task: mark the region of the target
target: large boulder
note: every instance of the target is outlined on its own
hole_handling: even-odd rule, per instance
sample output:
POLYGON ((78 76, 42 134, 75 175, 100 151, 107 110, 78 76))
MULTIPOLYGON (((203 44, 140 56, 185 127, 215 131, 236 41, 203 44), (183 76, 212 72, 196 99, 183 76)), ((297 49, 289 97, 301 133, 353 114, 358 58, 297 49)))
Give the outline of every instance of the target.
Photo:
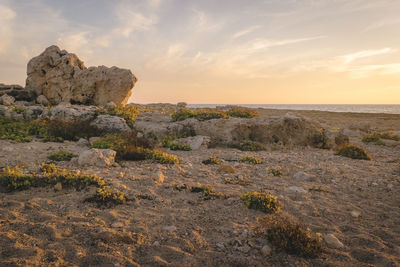
POLYGON ((49 119, 54 120, 60 120, 71 121, 75 120, 88 121, 92 121, 95 117, 98 110, 98 107, 93 106, 73 105, 72 105, 68 103, 60 103, 60 104, 54 107, 50 108, 49 113, 49 119))
POLYGON ((90 166, 107 167, 112 166, 115 162, 115 160, 116 152, 112 150, 108 149, 96 149, 92 148, 94 149, 87 150, 83 152, 79 155, 78 161, 78 165, 83 166, 90 166))
POLYGON ((43 95, 53 104, 57 104, 61 102, 69 102, 77 104, 98 105, 105 105, 111 101, 117 104, 125 105, 132 93, 132 88, 137 80, 130 70, 114 67, 108 68, 104 66, 86 68, 83 62, 74 54, 60 49, 56 46, 51 46, 38 56, 31 59, 28 64, 27 69, 26 89, 34 91, 37 96, 43 95))
POLYGON ((131 130, 124 119, 120 117, 116 116, 108 115, 99 115, 95 120, 91 122, 91 125, 96 127, 103 133, 114 133, 130 131, 131 130))

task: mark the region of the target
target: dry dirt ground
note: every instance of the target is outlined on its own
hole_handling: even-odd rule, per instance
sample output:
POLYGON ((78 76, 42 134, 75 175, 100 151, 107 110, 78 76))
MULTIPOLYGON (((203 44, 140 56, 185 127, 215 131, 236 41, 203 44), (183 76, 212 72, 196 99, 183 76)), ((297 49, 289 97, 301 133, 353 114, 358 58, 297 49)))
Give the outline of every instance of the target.
MULTIPOLYGON (((373 161, 356 160, 335 156, 332 151, 310 148, 296 148, 284 150, 253 152, 244 152, 234 149, 212 149, 171 152, 180 158, 181 164, 172 166, 155 164, 148 161, 136 162, 121 162, 120 166, 106 169, 89 167, 79 170, 89 173, 95 173, 109 181, 114 188, 124 192, 130 200, 125 204, 106 209, 83 201, 94 192, 95 188, 81 191, 69 190, 56 191, 52 188, 37 188, 10 193, 0 193, 0 266, 400 266, 400 169, 397 162, 400 157, 400 143, 392 143, 386 146, 364 145, 373 157, 373 161), (270 255, 263 254, 260 249, 268 243, 265 237, 256 235, 254 230, 265 214, 259 211, 247 209, 238 196, 248 191, 263 191, 277 196, 282 205, 281 211, 305 223, 315 232, 326 234, 332 233, 344 244, 344 248, 336 249, 325 246, 322 256, 316 259, 303 258, 285 253, 273 247, 270 255), (205 199, 201 193, 192 193, 182 185, 192 186, 197 183, 210 184, 215 190, 231 196, 226 199, 205 199), (203 165, 202 160, 216 155, 237 170, 235 174, 219 172, 217 166, 203 165), (263 164, 253 165, 237 162, 244 155, 256 156, 264 160, 263 164), (275 177, 268 171, 272 167, 283 167, 283 177, 275 177), (297 179, 293 177, 299 170, 309 174, 313 177, 307 180, 297 179), (297 186, 305 189, 306 193, 292 193, 284 190, 291 186, 297 186), (354 211, 359 212, 359 217, 351 216, 354 211), (323 188, 325 191, 315 191, 311 188, 323 188)), ((63 149, 77 154, 86 149, 73 142, 57 143, 44 143, 37 141, 21 144, 0 140, 0 166, 20 164, 33 171, 52 152, 63 149)), ((334 113, 303 111, 297 113, 315 120, 330 127, 340 128, 351 122, 366 120, 379 130, 400 130, 400 115, 334 113)), ((262 115, 285 115, 285 111, 263 110, 262 115)), ((77 170, 76 166, 68 162, 57 163, 59 167, 77 170)), ((355 131, 351 138, 352 143, 360 143, 361 134, 355 131)))

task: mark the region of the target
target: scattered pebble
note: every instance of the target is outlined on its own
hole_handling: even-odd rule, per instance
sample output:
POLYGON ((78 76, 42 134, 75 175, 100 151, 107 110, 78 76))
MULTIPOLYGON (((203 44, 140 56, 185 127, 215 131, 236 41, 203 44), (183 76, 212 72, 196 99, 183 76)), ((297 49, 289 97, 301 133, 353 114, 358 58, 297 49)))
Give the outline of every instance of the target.
POLYGON ((225 247, 224 243, 216 243, 216 247, 221 249, 225 249, 225 247))
POLYGON ((328 235, 324 235, 323 238, 325 242, 328 246, 329 247, 339 249, 344 247, 343 243, 338 239, 337 238, 337 237, 332 234, 326 234, 328 235))
POLYGON ((267 256, 269 256, 271 254, 272 250, 270 246, 268 245, 264 245, 261 249, 261 251, 262 255, 267 256))
POLYGON ((289 193, 307 193, 307 191, 300 187, 295 186, 292 186, 285 188, 285 191, 289 193))
POLYGON ((57 191, 61 191, 62 189, 62 185, 59 181, 54 187, 54 190, 57 191))
POLYGON ((163 230, 171 233, 177 230, 178 229, 174 226, 165 226, 164 225, 163 230))
POLYGON ((115 222, 111 224, 111 227, 114 228, 122 228, 124 226, 122 222, 115 222))
POLYGON ((218 171, 222 173, 234 174, 236 173, 236 169, 233 166, 229 165, 222 165, 218 167, 218 171))
POLYGON ((351 216, 355 218, 357 218, 362 214, 358 211, 354 211, 356 210, 352 211, 351 212, 351 216))

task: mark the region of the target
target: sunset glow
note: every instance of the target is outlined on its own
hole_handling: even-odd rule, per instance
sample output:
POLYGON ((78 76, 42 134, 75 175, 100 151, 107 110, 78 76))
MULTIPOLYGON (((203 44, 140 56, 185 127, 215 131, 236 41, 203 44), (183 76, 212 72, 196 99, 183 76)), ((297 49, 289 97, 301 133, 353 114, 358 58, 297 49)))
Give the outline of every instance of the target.
POLYGON ((92 0, 84 1, 24 0, 18 1, 0 0, 0 83, 25 85, 27 61, 31 58, 41 53, 45 47, 54 44, 79 56, 87 66, 97 65, 116 66, 131 69, 139 80, 134 88, 131 102, 140 103, 163 102, 175 102, 226 104, 400 104, 400 43, 399 26, 400 2, 395 0, 353 0, 321 1, 309 0, 295 1, 266 0, 242 1, 236 0, 206 1, 162 0, 136 1, 123 1, 92 0))

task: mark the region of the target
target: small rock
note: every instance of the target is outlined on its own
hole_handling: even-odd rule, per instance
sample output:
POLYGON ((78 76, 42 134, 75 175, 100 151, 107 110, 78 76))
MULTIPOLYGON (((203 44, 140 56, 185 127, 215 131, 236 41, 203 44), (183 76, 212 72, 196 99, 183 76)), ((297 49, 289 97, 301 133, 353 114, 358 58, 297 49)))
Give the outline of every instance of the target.
POLYGON ((268 245, 264 245, 261 249, 261 251, 262 255, 267 256, 269 256, 271 254, 272 250, 270 246, 268 245))
POLYGON ((247 254, 250 250, 251 249, 250 246, 246 245, 245 245, 241 247, 237 247, 237 250, 243 253, 246 253, 247 254))
POLYGON ((295 186, 292 186, 285 188, 285 192, 292 193, 307 193, 307 191, 300 187, 295 186))
POLYGON ((97 127, 102 133, 114 133, 130 131, 131 130, 124 119, 120 117, 116 116, 108 115, 99 115, 95 120, 90 123, 90 125, 97 127))
POLYGON ((56 183, 56 185, 54 186, 54 190, 57 191, 61 191, 62 189, 62 184, 60 182, 56 183))
POLYGON ((351 210, 351 216, 355 218, 357 218, 362 214, 358 211, 353 210, 352 212, 351 210))
POLYGON ((111 224, 111 227, 114 228, 122 228, 124 226, 122 222, 115 222, 111 224))
POLYGON ((337 239, 337 237, 332 234, 326 234, 328 235, 324 235, 323 238, 326 243, 329 247, 338 249, 339 248, 343 248, 344 246, 342 242, 337 239))
POLYGON ((107 110, 112 110, 117 106, 114 102, 110 101, 112 102, 108 102, 105 107, 107 110))
POLYGON ((225 247, 224 243, 216 243, 216 247, 221 249, 225 249, 225 247))
POLYGON ((218 171, 222 173, 234 174, 236 173, 236 169, 233 166, 229 165, 222 165, 218 167, 218 171))
POLYGON ((81 138, 77 141, 77 145, 81 146, 85 146, 89 147, 90 145, 90 143, 87 139, 81 138))
POLYGON ((42 105, 45 106, 49 105, 49 101, 48 100, 44 95, 41 95, 37 97, 36 101, 37 103, 42 105))
POLYGON ((163 230, 171 233, 176 231, 178 229, 176 227, 172 225, 173 226, 165 226, 162 228, 163 230))
POLYGON ((6 94, 5 94, 0 97, 0 104, 2 104, 6 106, 10 106, 15 102, 15 98, 6 94))
POLYGON ((158 241, 156 241, 154 242, 153 243, 154 246, 159 246, 160 244, 160 242, 158 241))
POLYGON ((388 184, 387 187, 390 191, 391 190, 393 189, 393 184, 388 184))
POLYGON ((311 175, 301 171, 298 172, 293 175, 293 178, 297 180, 308 181, 312 181, 316 178, 315 177, 311 175))
POLYGON ((185 102, 181 102, 177 103, 177 108, 180 109, 185 109, 187 107, 187 103, 185 102))
POLYGON ((165 177, 162 171, 158 171, 157 178, 156 177, 156 182, 163 183, 165 179, 165 177))

